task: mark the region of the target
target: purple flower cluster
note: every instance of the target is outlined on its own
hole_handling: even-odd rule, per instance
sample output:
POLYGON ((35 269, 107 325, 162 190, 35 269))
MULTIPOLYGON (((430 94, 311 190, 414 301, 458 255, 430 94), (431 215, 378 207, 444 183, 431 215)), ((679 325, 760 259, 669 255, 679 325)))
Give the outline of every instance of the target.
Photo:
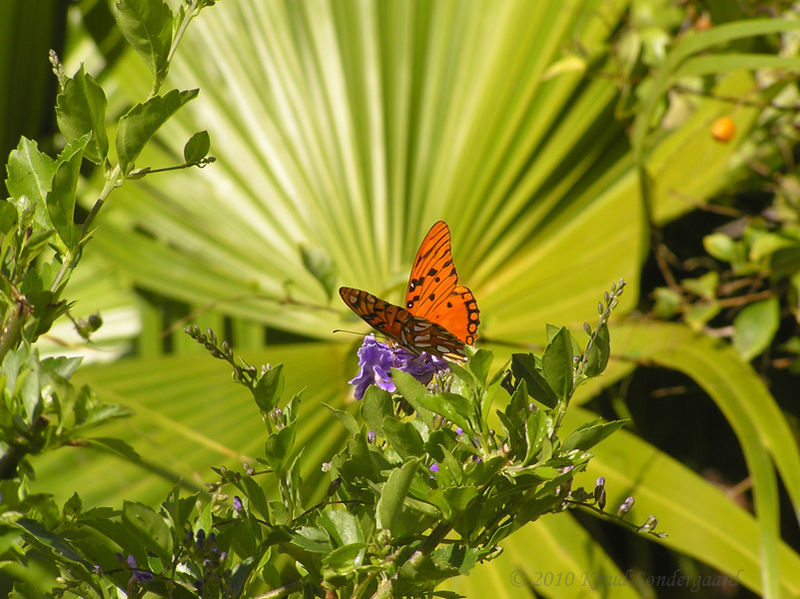
POLYGON ((448 370, 447 362, 443 359, 423 353, 416 355, 400 347, 392 347, 376 340, 373 334, 369 334, 365 339, 357 354, 359 358, 359 372, 356 377, 347 382, 355 386, 354 396, 358 400, 362 399, 367 388, 373 384, 389 392, 394 392, 396 388, 391 378, 391 368, 396 368, 409 374, 423 384, 428 384, 436 372, 448 370))

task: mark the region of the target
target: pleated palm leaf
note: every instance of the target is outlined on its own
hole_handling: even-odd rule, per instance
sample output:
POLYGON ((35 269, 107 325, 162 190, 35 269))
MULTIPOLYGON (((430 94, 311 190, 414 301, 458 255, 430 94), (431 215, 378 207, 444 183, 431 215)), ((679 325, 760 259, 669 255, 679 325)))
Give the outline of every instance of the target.
MULTIPOLYGON (((481 309, 481 341, 505 357, 510 344, 541 344, 547 321, 577 327, 592 318, 598 298, 611 282, 623 278, 629 283, 620 314, 634 307, 650 218, 660 222, 682 213, 730 182, 726 165, 736 146, 715 144, 705 132, 723 104, 702 99, 680 128, 660 134, 644 150, 645 165, 653 183, 648 211, 641 199, 637 164, 623 126, 612 117, 620 95, 616 83, 602 75, 605 45, 626 17, 629 2, 404 2, 227 2, 220 3, 193 24, 169 77, 180 88, 200 87, 202 95, 167 126, 136 166, 164 167, 180 162, 181 145, 196 129, 209 129, 217 162, 211 167, 151 176, 116 191, 88 252, 148 294, 183 304, 183 313, 222 333, 226 325, 250 361, 284 362, 290 390, 304 387, 309 464, 330 459, 345 434, 319 403, 346 404, 354 363, 353 337, 331 333, 335 328, 365 329, 304 264, 302 247, 334 265, 331 283, 357 286, 397 301, 418 242, 435 219, 448 221, 461 279, 473 289, 481 309), (265 328, 268 340, 288 333, 316 340, 258 350, 265 328)), ((794 501, 800 497, 800 463, 785 420, 755 375, 733 355, 710 347, 697 355, 681 354, 696 341, 680 327, 645 328, 623 322, 611 328, 615 353, 662 361, 695 377, 730 418, 748 457, 763 509, 754 519, 693 472, 628 432, 600 446, 584 484, 605 475, 612 503, 636 493, 635 519, 655 512, 670 536, 664 543, 726 572, 754 590, 800 592, 789 572, 800 568, 800 558, 776 537, 773 459, 794 501), (776 575, 773 584, 762 579, 761 568, 776 575), (707 373, 697 366, 712 355, 707 373)), ((152 356, 84 370, 81 374, 104 398, 135 406, 137 417, 105 429, 147 452, 147 460, 121 466, 117 457, 98 459, 83 451, 41 460, 39 479, 62 482, 67 495, 77 484, 88 501, 112 502, 132 495, 155 502, 176 479, 198 486, 213 466, 258 455, 264 431, 243 395, 228 383, 225 369, 204 356, 152 356), (143 476, 141 466, 162 476, 143 476)), ((469 596, 517 596, 542 572, 589 572, 625 576, 596 540, 569 515, 544 518, 508 540, 503 557, 452 586, 469 596)), ((104 76, 113 107, 146 93, 149 82, 144 66, 133 54, 124 56, 104 76)), ((164 313, 143 302, 141 354, 163 351, 164 313)), ((750 75, 736 71, 721 83, 720 93, 737 94, 753 88, 750 75)), ((745 130, 758 111, 744 107, 735 116, 745 130)), ((191 351, 179 331, 168 335, 173 350, 191 351)), ((632 368, 632 363, 616 362, 606 382, 632 368)), ((594 415, 577 409, 568 424, 574 426, 594 415)), ((637 595, 632 585, 613 587, 614 596, 637 595)), ((309 482, 324 486, 321 472, 309 466, 309 482)), ((577 593, 575 588, 539 589, 546 594, 577 593)))

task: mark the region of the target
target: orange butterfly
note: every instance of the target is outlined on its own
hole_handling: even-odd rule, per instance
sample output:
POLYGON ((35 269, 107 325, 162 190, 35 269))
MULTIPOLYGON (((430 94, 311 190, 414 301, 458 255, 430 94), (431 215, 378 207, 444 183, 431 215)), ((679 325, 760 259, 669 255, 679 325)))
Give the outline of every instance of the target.
POLYGON ((466 359, 465 344, 472 345, 476 339, 479 322, 479 310, 472 292, 466 287, 458 284, 458 276, 452 258, 449 228, 444 221, 438 221, 431 228, 422 242, 413 264, 403 307, 391 304, 365 291, 348 287, 340 287, 339 292, 345 303, 359 316, 374 328, 402 347, 416 354, 424 352, 453 360, 462 361, 466 359))

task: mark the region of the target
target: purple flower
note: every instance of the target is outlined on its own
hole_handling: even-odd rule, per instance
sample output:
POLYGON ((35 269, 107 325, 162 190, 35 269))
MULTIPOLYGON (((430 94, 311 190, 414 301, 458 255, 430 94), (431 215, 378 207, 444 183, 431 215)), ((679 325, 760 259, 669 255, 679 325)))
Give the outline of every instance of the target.
POLYGON ((153 581, 153 574, 145 570, 140 570, 134 556, 129 554, 126 561, 128 566, 133 572, 133 577, 141 584, 153 581))
POLYGON ((236 512, 241 512, 243 509, 243 505, 241 500, 239 496, 234 496, 233 501, 233 507, 236 512))
POLYGON ((397 368, 406 372, 423 384, 429 383, 435 372, 447 370, 448 366, 446 360, 424 353, 416 355, 400 347, 392 347, 376 340, 373 334, 366 336, 358 352, 360 370, 356 377, 347 382, 355 386, 354 395, 357 400, 361 399, 369 386, 375 384, 380 388, 393 393, 397 389, 391 379, 391 367, 397 368))
POLYGON ((463 434, 463 432, 464 432, 462 428, 457 426, 456 429, 456 434, 459 435, 463 434))
POLYGON ((440 468, 438 464, 435 461, 429 468, 431 472, 435 473, 439 472, 440 468))

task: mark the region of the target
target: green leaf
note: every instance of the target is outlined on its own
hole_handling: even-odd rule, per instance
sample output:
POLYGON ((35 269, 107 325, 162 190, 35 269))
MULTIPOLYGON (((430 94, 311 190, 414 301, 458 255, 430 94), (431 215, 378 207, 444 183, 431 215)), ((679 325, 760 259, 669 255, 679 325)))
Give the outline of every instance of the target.
POLYGON ((526 453, 522 464, 526 466, 531 463, 541 451, 544 441, 548 436, 551 423, 546 413, 542 410, 537 410, 527 419, 525 427, 525 436, 527 447, 526 453))
POLYGON ((744 69, 754 70, 759 69, 779 69, 800 70, 800 58, 785 56, 777 56, 765 54, 748 54, 728 53, 726 54, 711 54, 692 58, 686 61, 675 75, 676 78, 685 77, 702 76, 712 74, 719 74, 729 71, 744 69))
POLYGON ((295 440, 295 428, 294 424, 290 424, 268 437, 265 443, 264 450, 265 456, 271 467, 275 470, 279 472, 283 471, 286 465, 291 458, 295 440))
POLYGON ((270 522, 270 512, 264 491, 260 485, 252 478, 248 476, 243 478, 239 482, 240 487, 243 491, 249 503, 249 507, 266 520, 270 522))
POLYGON ((486 381, 491 364, 494 358, 493 353, 486 350, 479 349, 469 360, 467 367, 475 376, 475 377, 480 383, 485 383, 486 381))
POLYGON ((341 422, 347 430, 349 434, 354 435, 359 432, 360 428, 354 417, 349 413, 329 405, 323 402, 323 404, 337 420, 341 422))
POLYGON ((655 304, 653 308, 653 312, 657 318, 666 319, 672 318, 680 312, 682 304, 682 297, 680 293, 667 287, 657 287, 654 292, 655 300, 655 304))
POLYGON ((735 265, 742 263, 745 259, 745 250, 743 245, 739 242, 734 241, 731 237, 723 233, 714 233, 703 237, 703 245, 705 249, 710 255, 719 260, 735 265))
POLYGON ((341 546, 364 542, 364 537, 359 520, 349 511, 342 509, 335 509, 328 507, 321 513, 317 519, 317 523, 325 529, 336 546, 341 546))
POLYGON ((123 35, 131 46, 142 56, 155 76, 157 84, 162 81, 168 68, 168 59, 172 38, 172 27, 173 15, 168 5, 161 0, 117 0, 116 4, 118 11, 116 15, 117 23, 123 35))
POLYGON ((579 427, 568 436, 563 443, 562 450, 566 452, 575 449, 586 451, 610 435, 615 431, 629 422, 628 420, 618 420, 610 422, 604 422, 600 419, 586 424, 579 427))
POLYGON ((336 548, 322 559, 323 573, 323 577, 326 581, 339 576, 344 576, 354 571, 357 566, 357 559, 364 550, 367 545, 361 541, 336 548))
POLYGON ((694 331, 698 332, 702 330, 708 322, 717 315, 721 311, 721 307, 717 301, 702 301, 689 306, 684 315, 684 319, 687 325, 694 331))
POLYGON ((142 462, 141 458, 137 452, 126 442, 120 439, 114 438, 109 438, 97 437, 88 439, 90 446, 99 446, 111 453, 131 462, 137 464, 142 462))
POLYGON ((585 374, 590 377, 596 376, 605 370, 610 356, 610 339, 607 325, 605 322, 597 329, 594 342, 590 348, 588 353, 585 374))
POLYGON ((324 290, 329 302, 333 296, 335 290, 337 278, 337 274, 335 266, 328 253, 321 248, 307 244, 300 244, 300 253, 303 264, 308 271, 320 284, 324 290))
POLYGON ((698 278, 686 279, 681 280, 681 285, 687 290, 704 299, 711 300, 716 297, 716 291, 719 284, 719 273, 716 271, 711 271, 698 278))
POLYGON ((315 553, 328 553, 332 551, 330 540, 326 532, 321 528, 306 526, 300 526, 292 536, 291 544, 310 552, 315 553))
POLYGON ((772 297, 751 304, 742 309, 735 318, 733 324, 734 331, 733 338, 733 345, 743 360, 748 361, 763 352, 769 345, 778 329, 780 318, 780 309, 777 297, 772 297))
POLYGON ((789 249, 794 249, 798 247, 798 240, 777 233, 773 233, 765 231, 759 231, 750 244, 749 253, 749 259, 754 262, 758 262, 774 254, 780 250, 789 249))
POLYGON ((425 405, 425 400, 428 395, 428 391, 426 387, 417 381, 414 377, 407 373, 398 369, 392 368, 392 378, 397 390, 403 397, 415 410, 419 418, 432 429, 433 418, 433 414, 425 405))
POLYGON ((185 145, 183 151, 184 159, 187 164, 194 164, 200 162, 208 154, 210 147, 210 138, 208 132, 204 130, 194 133, 185 145))
POLYGON ((512 354, 511 368, 514 375, 517 379, 524 380, 526 384, 529 396, 546 406, 552 408, 557 404, 558 397, 545 379, 536 368, 535 363, 535 357, 531 354, 512 354))
POLYGON ((376 523, 379 529, 387 529, 394 532, 397 519, 404 501, 410 489, 420 463, 419 459, 412 459, 392 471, 382 489, 376 508, 376 523))
POLYGON ((568 329, 562 327, 548 344, 542 357, 542 373, 551 388, 562 401, 569 397, 573 386, 573 374, 574 368, 572 346, 572 339, 568 329))
POLYGON ((120 119, 116 137, 116 144, 119 163, 123 174, 127 176, 133 168, 134 162, 146 144, 159 128, 183 105, 198 95, 198 90, 192 90, 184 91, 172 90, 163 96, 156 96, 143 103, 135 105, 120 119))
POLYGON ((360 411, 361 416, 369 429, 380 435, 383 434, 382 427, 385 416, 391 417, 393 410, 392 399, 388 392, 373 385, 368 388, 361 402, 360 411))
MULTIPOLYGON (((20 200, 24 195, 32 203, 31 210, 35 222, 45 229, 51 228, 46 205, 46 198, 51 187, 57 164, 52 158, 38 150, 37 142, 21 137, 17 148, 10 153, 7 165, 7 172, 6 187, 13 198, 20 200)), ((21 214, 19 221, 24 220, 21 214)))
POLYGON ((427 410, 445 417, 465 431, 472 431, 474 428, 469 420, 471 408, 469 401, 465 398, 457 394, 451 393, 439 393, 422 395, 417 398, 417 404, 423 407, 427 410))
POLYGON ((173 548, 173 539, 168 526, 163 517, 148 506, 137 502, 123 501, 122 522, 127 524, 139 539, 150 550, 167 562, 171 557, 173 548))
POLYGON ((33 354, 28 358, 27 363, 28 369, 22 371, 24 377, 22 381, 19 393, 24 406, 28 422, 32 422, 39 414, 41 410, 41 371, 38 356, 38 350, 34 349, 33 354))
POLYGON ((73 357, 60 356, 56 357, 50 357, 43 359, 41 363, 43 371, 55 374, 66 379, 70 378, 81 364, 83 360, 83 356, 73 357))
POLYGON ((284 389, 284 383, 283 368, 282 364, 277 364, 260 375, 253 392, 254 398, 260 410, 265 413, 269 412, 277 406, 284 389))
POLYGON ((86 147, 84 157, 94 163, 100 165, 105 161, 108 151, 108 139, 105 126, 106 106, 107 102, 103 90, 89 74, 85 74, 83 64, 72 78, 67 79, 57 98, 56 113, 59 127, 67 143, 79 138, 88 133, 92 135, 86 147))
POLYGON ((391 416, 386 416, 383 421, 382 429, 385 436, 392 448, 403 458, 416 457, 421 456, 424 452, 424 444, 418 431, 411 422, 402 422, 391 416))
POLYGON ((79 240, 79 233, 74 221, 74 214, 76 199, 76 192, 84 150, 92 134, 87 133, 82 136, 71 140, 64 148, 59 156, 57 168, 52 181, 51 190, 47 193, 46 201, 49 217, 59 236, 67 248, 72 248, 79 240))

